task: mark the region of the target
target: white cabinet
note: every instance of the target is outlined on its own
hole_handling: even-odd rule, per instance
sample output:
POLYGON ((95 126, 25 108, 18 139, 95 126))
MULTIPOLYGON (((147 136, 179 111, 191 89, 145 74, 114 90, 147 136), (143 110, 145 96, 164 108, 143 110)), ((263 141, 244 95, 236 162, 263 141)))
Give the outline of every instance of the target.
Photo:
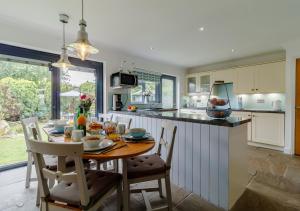
POLYGON ((255 79, 255 85, 256 91, 260 92, 261 93, 268 93, 272 92, 277 93, 284 93, 285 91, 285 62, 275 62, 277 63, 272 63, 260 65, 256 66, 255 79))
MULTIPOLYGON (((232 114, 232 116, 238 117, 247 118, 251 119, 252 117, 252 113, 250 112, 241 112, 233 111, 232 114)), ((252 123, 250 122, 248 123, 247 124, 247 140, 250 141, 252 140, 252 125, 251 125, 252 123)))
POLYGON ((284 145, 284 114, 264 113, 252 113, 252 141, 255 142, 271 145, 283 147, 284 145))
POLYGON ((266 64, 251 66, 239 68, 236 69, 237 73, 237 77, 236 84, 234 87, 234 92, 238 94, 265 93, 285 93, 285 62, 275 62, 266 64))
POLYGON ((251 93, 255 93, 255 85, 254 81, 255 75, 254 77, 255 71, 255 70, 254 66, 247 66, 249 67, 244 67, 235 69, 237 73, 237 79, 233 89, 234 93, 240 94, 251 93))
POLYGON ((199 81, 199 91, 203 93, 204 92, 210 92, 211 84, 211 74, 210 72, 206 72, 204 73, 199 73, 198 79, 199 81))
POLYGON ((187 88, 187 93, 195 93, 200 90, 197 89, 199 89, 199 85, 198 74, 189 74, 189 76, 188 74, 186 78, 187 88))
POLYGON ((220 70, 212 72, 212 83, 214 83, 216 81, 224 81, 226 83, 233 83, 235 86, 236 78, 236 71, 233 69, 227 69, 225 70, 220 70))

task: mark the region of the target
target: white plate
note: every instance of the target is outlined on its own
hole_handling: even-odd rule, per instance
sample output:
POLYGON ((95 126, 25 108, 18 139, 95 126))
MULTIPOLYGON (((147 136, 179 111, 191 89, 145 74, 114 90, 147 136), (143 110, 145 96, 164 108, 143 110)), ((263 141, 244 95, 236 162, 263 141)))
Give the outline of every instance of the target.
POLYGON ((101 141, 97 147, 95 147, 91 148, 84 145, 84 151, 93 151, 102 150, 112 146, 116 144, 111 140, 105 139, 101 141))

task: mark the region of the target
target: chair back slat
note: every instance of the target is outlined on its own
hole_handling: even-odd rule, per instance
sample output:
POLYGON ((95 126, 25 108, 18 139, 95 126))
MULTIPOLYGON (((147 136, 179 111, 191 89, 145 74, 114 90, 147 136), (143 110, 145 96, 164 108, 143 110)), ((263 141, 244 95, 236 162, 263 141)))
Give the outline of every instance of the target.
POLYGON ((47 183, 47 179, 54 179, 60 182, 62 181, 76 183, 78 186, 80 194, 81 205, 87 206, 90 200, 85 176, 84 167, 81 156, 83 153, 83 143, 54 143, 44 142, 29 140, 29 148, 33 155, 36 166, 37 175, 40 186, 41 197, 48 197, 50 193, 49 188, 47 183), (46 168, 44 159, 43 155, 51 155, 58 156, 58 160, 64 160, 68 156, 74 159, 75 163, 75 171, 71 173, 66 173, 62 170, 57 168, 56 172, 46 168))
POLYGON ((173 124, 173 122, 164 120, 162 123, 160 139, 158 148, 157 153, 160 157, 161 155, 162 147, 165 147, 166 149, 167 154, 166 157, 166 164, 169 168, 171 165, 172 158, 174 145, 177 129, 177 126, 173 124), (169 139, 169 134, 171 134, 170 138, 169 139))
POLYGON ((42 137, 37 117, 29 117, 31 118, 22 119, 21 121, 23 129, 25 140, 25 142, 28 150, 28 140, 34 140, 41 141, 42 139, 42 137))
POLYGON ((117 124, 125 124, 127 129, 130 129, 131 128, 132 118, 120 116, 116 116, 115 121, 117 124))
POLYGON ((99 113, 98 116, 99 121, 102 122, 108 121, 112 121, 113 117, 113 114, 109 114, 99 113))

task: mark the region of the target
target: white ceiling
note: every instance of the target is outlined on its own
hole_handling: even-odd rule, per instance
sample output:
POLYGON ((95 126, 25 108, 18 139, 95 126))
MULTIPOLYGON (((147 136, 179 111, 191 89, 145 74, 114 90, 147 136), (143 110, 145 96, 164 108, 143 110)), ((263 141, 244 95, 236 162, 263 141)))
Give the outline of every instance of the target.
MULTIPOLYGON (((281 49, 283 44, 300 37, 300 0, 295 0, 85 0, 85 18, 88 24, 87 30, 89 34, 91 42, 101 49, 101 45, 110 47, 149 59, 156 60, 184 67, 190 67, 200 65, 281 49), (199 32, 198 27, 204 27, 205 31, 199 32), (235 49, 234 53, 230 49, 235 49)), ((35 28, 56 36, 61 34, 61 26, 58 21, 58 14, 64 12, 70 16, 70 21, 67 27, 68 41, 74 40, 78 29, 78 22, 80 15, 80 0, 0 0, 0 18, 18 26, 35 28)))

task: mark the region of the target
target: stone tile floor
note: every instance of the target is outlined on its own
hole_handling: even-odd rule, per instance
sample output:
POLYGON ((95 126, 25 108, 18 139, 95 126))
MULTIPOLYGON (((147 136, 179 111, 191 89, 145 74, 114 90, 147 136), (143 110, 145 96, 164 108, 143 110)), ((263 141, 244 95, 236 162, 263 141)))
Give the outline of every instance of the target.
MULTIPOLYGON (((259 211, 270 210, 280 211, 283 210, 300 210, 300 158, 283 154, 276 151, 253 147, 249 147, 249 169, 250 177, 249 184, 245 192, 233 208, 233 211, 242 210, 240 211, 255 210, 259 211)), ((30 189, 25 189, 25 177, 26 167, 20 168, 3 172, 0 172, 0 210, 7 211, 19 210, 30 211, 39 210, 35 205, 36 189, 37 183, 32 181, 30 189)), ((181 188, 172 185, 172 191, 174 211, 215 211, 220 210, 196 195, 185 191, 181 188)), ((131 211, 145 210, 145 206, 141 194, 131 194, 131 211)), ((104 203, 100 210, 107 211, 115 210, 115 195, 111 195, 104 203)), ((154 207, 166 203, 165 199, 161 199, 157 193, 149 193, 150 202, 154 207)), ((146 183, 141 186, 149 186, 154 185, 153 183, 146 183)))

